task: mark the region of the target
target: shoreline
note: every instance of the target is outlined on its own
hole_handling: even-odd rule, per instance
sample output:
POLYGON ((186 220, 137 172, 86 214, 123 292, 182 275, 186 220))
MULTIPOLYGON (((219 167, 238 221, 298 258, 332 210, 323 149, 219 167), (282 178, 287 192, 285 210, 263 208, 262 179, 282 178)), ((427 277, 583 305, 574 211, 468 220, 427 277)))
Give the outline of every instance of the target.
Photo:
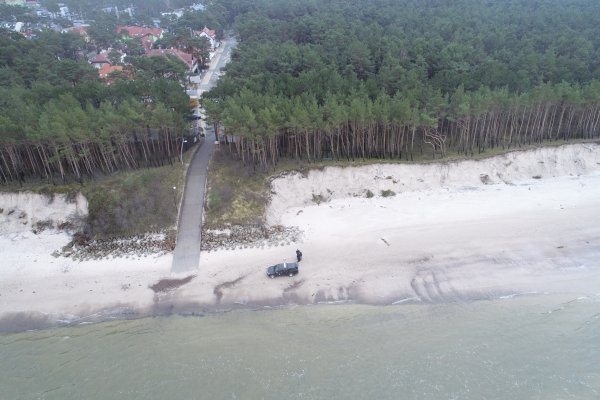
POLYGON ((584 144, 501 155, 487 160, 417 166, 378 165, 348 168, 333 167, 303 175, 291 174, 273 181, 274 198, 268 211, 268 220, 303 232, 296 243, 285 241, 269 246, 264 243, 201 252, 200 269, 192 274, 175 275, 171 273, 172 253, 81 261, 50 255, 70 241, 69 235, 50 230, 34 234, 25 227, 18 232, 0 233, 0 251, 6 261, 0 271, 0 332, 53 326, 62 318, 63 324, 175 314, 209 314, 238 308, 263 309, 296 305, 346 302, 374 305, 429 304, 512 298, 516 296, 558 294, 576 297, 597 295, 600 278, 600 145, 584 144), (293 260, 296 247, 304 253, 298 276, 267 279, 265 266, 293 260), (156 293, 150 288, 165 279, 175 280, 156 293), (323 195, 326 201, 314 203, 314 195, 323 195), (179 285, 176 280, 196 275, 179 285), (369 199, 365 194, 368 189, 375 195, 369 199), (393 195, 383 196, 384 191, 394 191, 393 195))
POLYGON ((277 310, 289 310, 298 307, 317 307, 358 306, 371 308, 386 307, 412 307, 428 307, 447 304, 465 305, 483 302, 514 301, 533 301, 537 304, 555 305, 559 308, 549 309, 549 313, 561 310, 562 305, 571 303, 575 301, 596 301, 600 298, 600 294, 579 296, 566 293, 534 292, 504 294, 492 297, 446 302, 423 302, 413 298, 402 299, 389 303, 373 303, 350 300, 326 301, 298 304, 294 303, 280 304, 273 302, 250 304, 233 303, 222 307, 206 307, 198 304, 178 303, 164 304, 156 309, 150 310, 138 310, 125 306, 100 309, 89 315, 78 315, 48 314, 23 311, 5 314, 0 319, 0 336, 26 332, 69 327, 82 327, 87 325, 104 323, 114 321, 130 321, 149 318, 180 317, 186 318, 190 317, 203 318, 244 311, 253 312, 267 312, 277 310))

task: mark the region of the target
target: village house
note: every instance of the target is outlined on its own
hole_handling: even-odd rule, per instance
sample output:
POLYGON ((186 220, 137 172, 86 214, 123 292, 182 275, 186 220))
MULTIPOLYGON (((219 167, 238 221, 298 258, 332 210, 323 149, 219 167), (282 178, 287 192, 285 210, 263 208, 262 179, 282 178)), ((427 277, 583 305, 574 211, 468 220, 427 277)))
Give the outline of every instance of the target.
POLYGON ((216 49, 219 45, 216 34, 216 31, 214 30, 209 29, 205 26, 201 31, 193 31, 194 36, 199 37, 205 37, 209 40, 211 48, 210 49, 211 52, 216 50, 216 49))
POLYGON ((134 14, 135 7, 128 7, 121 10, 119 10, 118 6, 112 6, 108 7, 102 8, 102 11, 107 14, 113 14, 118 18, 123 15, 127 15, 131 18, 133 18, 134 14))
POLYGON ((103 50, 88 61, 96 68, 99 69, 103 68, 106 65, 111 65, 115 62, 120 62, 120 63, 124 62, 125 55, 122 51, 110 49, 103 50), (118 56, 118 60, 115 61, 116 56, 118 56), (113 57, 113 61, 111 61, 111 56, 113 57))
POLYGON ((100 69, 104 66, 107 65, 111 66, 111 63, 108 57, 108 51, 105 50, 98 54, 88 62, 95 68, 100 69))
POLYGON ((98 70, 99 78, 106 82, 106 84, 110 85, 114 80, 111 74, 117 72, 122 72, 128 79, 130 78, 129 74, 125 73, 124 71, 124 67, 119 65, 114 66, 107 64, 105 64, 98 70))
POLYGON ((87 25, 85 26, 76 26, 64 29, 63 28, 63 33, 71 32, 79 34, 82 36, 86 43, 90 41, 90 38, 87 32, 87 25))
POLYGON ((184 9, 177 9, 170 12, 161 12, 161 16, 164 17, 169 17, 174 19, 178 19, 182 17, 185 11, 184 9))
POLYGON ((166 57, 169 55, 175 56, 175 57, 183 62, 187 66, 189 73, 197 73, 199 69, 197 59, 194 59, 192 55, 177 49, 169 48, 171 49, 151 49, 147 51, 145 55, 148 57, 166 57))
POLYGON ((163 37, 164 32, 165 31, 161 28, 140 27, 136 26, 118 26, 116 29, 117 33, 127 37, 140 39, 142 46, 146 51, 150 49, 155 42, 159 39, 163 37))

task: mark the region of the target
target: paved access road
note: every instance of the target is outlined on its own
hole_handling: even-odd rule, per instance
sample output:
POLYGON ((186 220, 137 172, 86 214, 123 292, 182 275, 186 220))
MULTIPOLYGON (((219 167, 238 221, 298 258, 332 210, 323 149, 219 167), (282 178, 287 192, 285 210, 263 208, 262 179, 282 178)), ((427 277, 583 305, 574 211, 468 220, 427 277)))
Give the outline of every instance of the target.
MULTIPOLYGON (((187 172, 185 189, 182 202, 177 237, 177 244, 174 251, 171 272, 176 273, 192 272, 198 269, 200 256, 202 217, 204 203, 208 164, 214 148, 214 133, 207 133, 207 137, 197 150, 192 159, 187 172)), ((234 38, 230 38, 224 41, 212 60, 209 68, 203 76, 197 92, 199 99, 203 92, 211 89, 217 82, 221 68, 229 61, 232 48, 237 44, 234 38)))

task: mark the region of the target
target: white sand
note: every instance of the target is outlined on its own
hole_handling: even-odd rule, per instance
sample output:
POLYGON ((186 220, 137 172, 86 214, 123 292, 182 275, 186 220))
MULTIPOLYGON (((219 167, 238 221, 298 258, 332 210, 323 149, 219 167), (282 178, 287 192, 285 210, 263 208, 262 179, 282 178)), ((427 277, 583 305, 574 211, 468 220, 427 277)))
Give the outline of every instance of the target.
POLYGON ((115 309, 122 307, 135 308, 146 308, 153 300, 153 293, 147 287, 170 272, 171 255, 153 256, 135 258, 108 259, 80 262, 63 257, 54 258, 51 253, 70 242, 70 237, 65 233, 53 231, 46 231, 38 235, 28 232, 0 236, 0 253, 2 257, 0 272, 0 314, 11 312, 28 312, 32 311, 60 315, 64 319, 87 316, 100 310, 115 309))
POLYGON ((100 311, 121 310, 125 307, 132 308, 146 308, 153 303, 153 292, 147 287, 170 272, 171 255, 99 260, 80 262, 64 257, 55 257, 51 254, 69 243, 71 238, 68 234, 54 229, 47 229, 38 234, 32 233, 38 221, 53 221, 53 226, 71 219, 87 215, 87 202, 83 196, 78 196, 74 202, 67 201, 63 195, 58 195, 51 199, 45 196, 30 193, 0 194, 0 207, 4 210, 0 215, 0 317, 19 312, 53 314, 56 319, 76 319, 100 311))
POLYGON ((38 222, 51 221, 56 225, 66 221, 80 218, 88 214, 88 206, 87 201, 83 195, 79 194, 70 202, 64 194, 57 194, 53 196, 48 196, 30 193, 25 193, 0 193, 0 234, 9 234, 21 232, 28 232, 32 230, 38 222))
POLYGON ((268 213, 269 222, 299 227, 304 233, 304 243, 273 247, 215 251, 201 254, 200 270, 191 282, 165 295, 155 296, 148 286, 169 275, 171 256, 77 262, 64 258, 54 258, 49 254, 69 241, 68 235, 46 232, 36 235, 22 230, 16 233, 5 232, 0 235, 0 314, 34 311, 43 313, 83 315, 105 309, 129 308, 146 310, 185 304, 212 308, 229 307, 233 304, 302 304, 329 301, 355 301, 386 304, 416 302, 462 301, 472 299, 504 298, 529 293, 564 293, 576 296, 598 295, 600 289, 600 145, 579 144, 510 154, 485 160, 423 165, 377 165, 354 168, 330 168, 309 173, 306 178, 296 173, 273 181, 274 194, 268 213), (299 274, 293 278, 267 279, 264 267, 285 260, 292 261, 297 246, 305 253, 299 274), (313 194, 330 200, 317 206, 313 201, 313 194), (394 190, 395 196, 381 197, 381 190, 394 190), (366 199, 367 189, 376 195, 366 199))
POLYGON ((276 304, 291 302, 305 303, 351 300, 386 304, 405 301, 444 301, 504 297, 527 293, 555 292, 585 294, 600 291, 600 145, 584 144, 513 153, 484 160, 422 165, 377 165, 355 168, 329 168, 304 175, 294 174, 276 180, 271 184, 275 194, 268 212, 269 222, 300 227, 304 232, 304 243, 273 248, 226 250, 202 254, 199 277, 179 292, 180 297, 210 305, 221 295, 221 304, 258 302, 276 304), (265 277, 265 265, 293 259, 296 246, 305 253, 299 276, 270 280, 265 277), (321 195, 332 200, 316 206, 312 195, 321 195), (397 196, 383 198, 380 190, 393 190, 397 196), (367 189, 376 195, 366 199, 367 189))

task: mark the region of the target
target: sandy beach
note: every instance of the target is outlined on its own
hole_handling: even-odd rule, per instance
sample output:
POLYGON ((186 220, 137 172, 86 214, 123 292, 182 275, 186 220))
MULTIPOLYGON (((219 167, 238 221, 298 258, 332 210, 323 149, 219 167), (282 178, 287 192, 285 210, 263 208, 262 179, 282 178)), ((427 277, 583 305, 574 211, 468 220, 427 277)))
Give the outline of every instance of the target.
POLYGON ((382 164, 360 167, 330 167, 303 175, 294 173, 272 181, 273 197, 267 213, 267 223, 297 227, 303 232, 300 243, 283 242, 276 246, 261 242, 247 248, 225 249, 201 253, 200 269, 183 285, 157 293, 150 288, 162 279, 181 279, 187 276, 171 276, 171 253, 82 261, 51 255, 71 240, 67 234, 49 230, 37 234, 30 232, 35 220, 13 223, 18 213, 7 214, 6 198, 0 199, 5 203, 0 238, 0 324, 14 323, 24 316, 39 320, 41 326, 55 320, 80 321, 126 314, 138 315, 169 311, 224 309, 239 306, 257 307, 328 302, 356 302, 374 304, 449 302, 561 293, 576 296, 596 295, 600 288, 600 145, 588 143, 516 152, 478 161, 445 162, 420 165, 382 164), (267 265, 294 260, 297 247, 305 254, 297 276, 269 279, 264 272, 267 265))

